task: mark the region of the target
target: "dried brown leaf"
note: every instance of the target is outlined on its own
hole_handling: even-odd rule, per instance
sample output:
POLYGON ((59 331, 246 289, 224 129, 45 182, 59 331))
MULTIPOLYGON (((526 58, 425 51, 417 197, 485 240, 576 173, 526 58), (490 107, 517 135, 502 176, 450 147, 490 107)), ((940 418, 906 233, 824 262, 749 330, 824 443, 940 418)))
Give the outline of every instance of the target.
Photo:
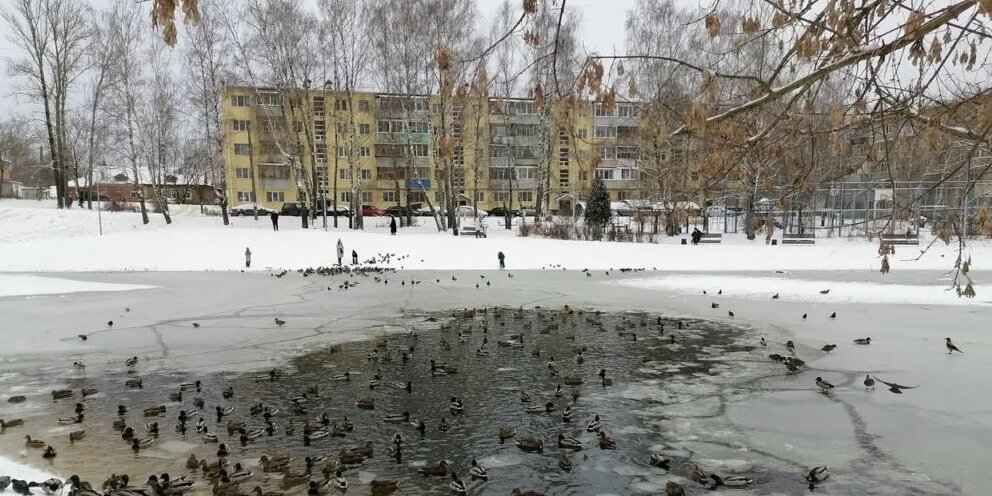
POLYGON ((705 27, 710 37, 715 37, 720 34, 721 26, 721 22, 718 16, 712 14, 705 17, 705 27))

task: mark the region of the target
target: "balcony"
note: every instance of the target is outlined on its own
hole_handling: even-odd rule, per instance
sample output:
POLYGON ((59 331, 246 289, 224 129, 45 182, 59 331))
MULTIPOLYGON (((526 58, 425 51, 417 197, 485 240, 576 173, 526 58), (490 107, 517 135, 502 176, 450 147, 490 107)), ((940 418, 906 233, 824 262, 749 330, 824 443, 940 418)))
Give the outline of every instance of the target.
POLYGON ((405 133, 383 133, 381 132, 376 134, 376 144, 405 144, 409 143, 418 144, 430 144, 430 133, 413 133, 409 134, 405 133))
MULTIPOLYGON (((407 158, 403 156, 378 156, 375 158, 376 162, 376 167, 388 167, 405 168, 408 164, 407 158)), ((412 164, 417 167, 429 167, 430 163, 430 157, 413 157, 412 164)))

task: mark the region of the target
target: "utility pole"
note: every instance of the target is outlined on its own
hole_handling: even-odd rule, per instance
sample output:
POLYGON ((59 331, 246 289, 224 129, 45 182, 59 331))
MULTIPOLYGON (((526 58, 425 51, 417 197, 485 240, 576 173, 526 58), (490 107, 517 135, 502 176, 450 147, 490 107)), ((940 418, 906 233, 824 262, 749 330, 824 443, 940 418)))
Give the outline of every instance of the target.
POLYGON ((250 174, 252 185, 252 202, 253 206, 254 220, 258 221, 257 195, 256 172, 253 157, 254 152, 252 142, 252 133, 251 124, 249 120, 247 130, 248 138, 250 174))

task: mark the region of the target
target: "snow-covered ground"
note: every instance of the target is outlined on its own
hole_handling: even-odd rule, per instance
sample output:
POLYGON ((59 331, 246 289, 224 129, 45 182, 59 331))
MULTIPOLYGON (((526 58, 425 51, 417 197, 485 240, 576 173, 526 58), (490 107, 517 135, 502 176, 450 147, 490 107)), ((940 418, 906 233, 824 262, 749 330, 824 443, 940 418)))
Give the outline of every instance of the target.
MULTIPOLYGON (((99 236, 97 212, 77 209, 59 212, 43 201, 0 201, 0 272, 243 270, 245 247, 253 252, 252 270, 328 265, 333 263, 336 240, 341 239, 348 255, 353 248, 363 260, 382 252, 411 256, 395 265, 410 270, 460 270, 496 268, 498 251, 506 254, 508 268, 519 270, 562 266, 572 269, 601 269, 633 267, 671 271, 855 270, 878 271, 877 245, 862 239, 819 239, 816 246, 769 246, 762 240, 750 242, 741 235, 727 235, 723 245, 680 246, 681 237, 663 237, 660 244, 612 243, 523 238, 497 225, 500 219, 488 219, 490 238, 459 237, 437 232, 431 218, 419 218, 420 225, 402 229, 396 237, 388 236, 388 218, 367 218, 367 231, 301 229, 299 217, 281 217, 279 232, 273 232, 268 218, 232 217, 232 225, 224 228, 219 217, 194 215, 194 208, 175 215, 173 225, 165 225, 161 215, 153 215, 151 224, 142 226, 139 213, 103 213, 104 235, 99 236)), ((950 270, 956 257, 956 246, 938 243, 918 260, 919 247, 900 247, 891 261, 892 270, 950 270)), ((992 257, 992 244, 974 241, 968 252, 979 263, 992 257)), ((340 219, 345 228, 348 220, 340 219)))
POLYGON ((150 286, 121 284, 109 284, 50 277, 44 277, 20 274, 6 274, 0 273, 0 297, 45 295, 54 294, 63 294, 79 292, 97 292, 128 291, 151 288, 150 286))

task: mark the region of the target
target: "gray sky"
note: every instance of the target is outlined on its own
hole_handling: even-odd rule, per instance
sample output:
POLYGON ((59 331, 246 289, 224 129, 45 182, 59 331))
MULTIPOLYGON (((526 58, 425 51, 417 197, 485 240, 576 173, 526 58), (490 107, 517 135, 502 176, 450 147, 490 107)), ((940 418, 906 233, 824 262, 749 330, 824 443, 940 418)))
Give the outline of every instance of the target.
MULTIPOLYGON (((587 51, 604 54, 622 51, 624 36, 624 24, 627 11, 633 8, 636 0, 568 0, 568 5, 582 11, 583 40, 587 51)), ((13 94, 13 80, 8 74, 8 64, 10 60, 24 57, 9 41, 10 29, 0 22, 0 115, 6 116, 11 113, 33 113, 37 111, 37 107, 22 96, 13 94)), ((496 0, 476 0, 482 15, 485 19, 491 18, 501 2, 496 0)), ((132 0, 79 0, 86 1, 96 9, 105 9, 115 1, 134 1, 132 0)), ((4 0, 0 0, 0 7, 3 7, 4 0)), ((184 43, 180 36, 179 44, 184 43)))

